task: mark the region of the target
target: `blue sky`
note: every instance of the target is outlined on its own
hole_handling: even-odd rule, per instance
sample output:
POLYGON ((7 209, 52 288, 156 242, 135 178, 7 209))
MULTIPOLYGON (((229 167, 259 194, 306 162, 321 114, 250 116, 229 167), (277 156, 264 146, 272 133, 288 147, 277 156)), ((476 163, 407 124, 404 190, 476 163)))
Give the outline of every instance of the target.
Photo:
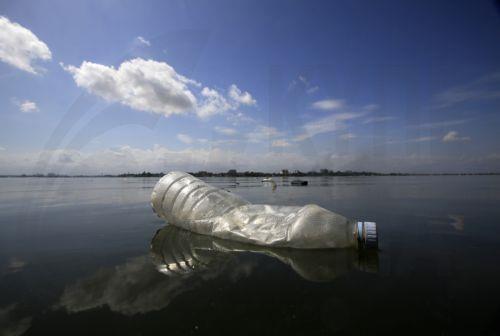
POLYGON ((475 172, 500 171, 499 111, 500 103, 500 14, 493 1, 209 1, 1 1, 0 9, 0 174, 48 172, 96 174, 130 171, 207 170, 248 170, 277 171, 283 168, 307 170, 320 168, 404 172, 475 172))

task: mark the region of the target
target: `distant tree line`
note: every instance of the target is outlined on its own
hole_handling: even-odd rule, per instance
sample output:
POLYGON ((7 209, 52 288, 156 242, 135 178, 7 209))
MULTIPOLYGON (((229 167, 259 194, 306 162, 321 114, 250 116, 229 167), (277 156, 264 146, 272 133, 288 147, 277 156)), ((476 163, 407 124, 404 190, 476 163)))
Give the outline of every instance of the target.
POLYGON ((144 171, 141 173, 137 173, 139 174, 133 173, 129 173, 119 174, 118 177, 161 177, 165 175, 164 173, 153 173, 144 171))
MULTIPOLYGON (((207 171, 189 172, 191 175, 199 177, 247 177, 286 176, 292 176, 296 177, 307 176, 369 176, 388 175, 379 173, 372 172, 336 171, 314 171, 304 172, 297 170, 292 172, 282 173, 274 172, 270 173, 266 172, 250 171, 238 172, 234 170, 230 170, 227 172, 211 172, 207 171)), ((403 174, 393 174, 396 175, 405 175, 403 174)))
MULTIPOLYGON (((303 172, 299 170, 292 171, 284 170, 280 172, 267 172, 249 171, 239 172, 235 169, 231 169, 226 172, 213 172, 207 171, 189 172, 189 174, 198 177, 265 177, 269 176, 278 177, 282 177, 291 176, 295 177, 314 176, 446 176, 469 175, 500 175, 498 172, 476 173, 381 173, 365 171, 353 171, 349 170, 343 171, 335 171, 326 169, 322 169, 318 171, 313 171, 303 172)), ((115 175, 110 174, 92 175, 68 175, 52 173, 44 174, 37 173, 29 175, 25 174, 19 175, 0 175, 0 177, 79 177, 161 177, 166 174, 162 172, 158 173, 153 173, 144 171, 140 173, 126 173, 115 175)))
POLYGON ((207 171, 189 172, 189 174, 199 177, 265 177, 269 176, 278 177, 291 176, 295 177, 314 176, 423 176, 440 175, 438 176, 447 175, 500 175, 500 173, 439 173, 383 173, 364 171, 353 171, 349 170, 343 171, 335 171, 326 169, 322 169, 319 171, 312 171, 304 172, 297 170, 291 172, 284 170, 281 172, 275 172, 269 173, 263 172, 249 171, 239 172, 233 169, 226 172, 211 172, 207 171))

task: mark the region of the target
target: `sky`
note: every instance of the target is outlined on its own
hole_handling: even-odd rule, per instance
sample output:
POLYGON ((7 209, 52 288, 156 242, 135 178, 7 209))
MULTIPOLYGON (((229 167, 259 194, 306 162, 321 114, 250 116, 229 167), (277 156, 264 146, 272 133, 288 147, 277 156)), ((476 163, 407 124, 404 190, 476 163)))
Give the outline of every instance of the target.
POLYGON ((0 174, 58 173, 63 174, 107 174, 148 171, 157 172, 237 169, 271 172, 283 169, 308 171, 320 169, 420 173, 459 172, 500 172, 500 8, 495 1, 194 1, 4 1, 0 2, 0 174))

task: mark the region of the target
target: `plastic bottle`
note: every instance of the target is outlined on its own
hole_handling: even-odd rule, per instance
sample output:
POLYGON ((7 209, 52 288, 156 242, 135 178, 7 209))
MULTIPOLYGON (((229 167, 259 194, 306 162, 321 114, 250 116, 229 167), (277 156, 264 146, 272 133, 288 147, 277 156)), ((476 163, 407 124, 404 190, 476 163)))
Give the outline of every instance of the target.
POLYGON ((363 248, 376 248, 378 244, 376 224, 372 222, 361 222, 353 221, 316 205, 294 206, 284 206, 252 204, 236 195, 225 190, 214 187, 186 173, 180 172, 171 172, 160 179, 154 188, 151 198, 151 205, 156 214, 171 224, 193 232, 236 241, 266 246, 299 248, 308 249, 358 247, 363 248))

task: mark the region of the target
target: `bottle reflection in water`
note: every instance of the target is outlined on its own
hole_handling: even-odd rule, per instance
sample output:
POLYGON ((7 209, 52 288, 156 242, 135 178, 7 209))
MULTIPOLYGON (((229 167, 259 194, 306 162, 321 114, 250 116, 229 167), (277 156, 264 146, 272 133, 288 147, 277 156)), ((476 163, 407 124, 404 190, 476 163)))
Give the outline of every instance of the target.
POLYGON ((378 251, 358 251, 351 249, 325 250, 307 250, 265 247, 225 240, 194 233, 171 225, 167 225, 156 233, 151 242, 151 251, 153 260, 158 270, 169 276, 182 276, 188 274, 206 272, 210 270, 221 269, 228 271, 228 267, 235 264, 233 259, 241 252, 259 253, 275 258, 288 265, 298 274, 306 280, 315 281, 329 281, 351 271, 378 272, 378 251))
POLYGON ((150 249, 150 256, 144 255, 129 259, 125 263, 102 269, 66 286, 54 308, 63 308, 71 314, 106 306, 112 311, 129 316, 161 310, 168 306, 175 298, 193 290, 203 290, 205 281, 211 280, 236 282, 250 276, 255 272, 259 272, 263 261, 250 258, 240 258, 240 252, 263 254, 275 258, 288 265, 301 277, 310 281, 330 281, 351 271, 378 272, 378 260, 377 251, 359 251, 352 249, 330 250, 307 250, 264 247, 234 242, 197 234, 169 225, 157 231, 152 239, 150 249))

